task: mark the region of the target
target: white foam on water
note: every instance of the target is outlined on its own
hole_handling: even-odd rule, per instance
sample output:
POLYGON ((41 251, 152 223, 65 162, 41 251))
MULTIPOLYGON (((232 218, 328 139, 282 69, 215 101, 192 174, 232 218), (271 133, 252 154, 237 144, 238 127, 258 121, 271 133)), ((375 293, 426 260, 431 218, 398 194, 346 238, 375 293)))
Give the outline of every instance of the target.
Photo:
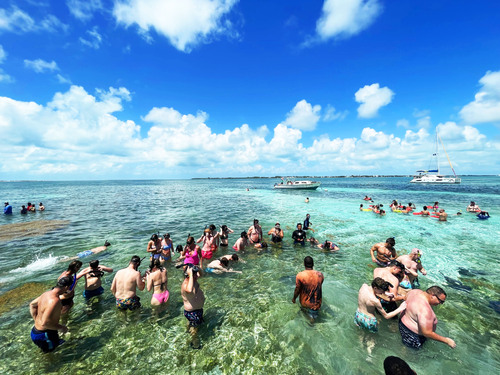
POLYGON ((47 269, 47 268, 52 266, 58 262, 58 257, 55 257, 51 255, 50 255, 46 258, 39 258, 37 257, 34 262, 31 263, 24 267, 20 267, 16 269, 11 270, 9 273, 32 273, 40 270, 47 269))

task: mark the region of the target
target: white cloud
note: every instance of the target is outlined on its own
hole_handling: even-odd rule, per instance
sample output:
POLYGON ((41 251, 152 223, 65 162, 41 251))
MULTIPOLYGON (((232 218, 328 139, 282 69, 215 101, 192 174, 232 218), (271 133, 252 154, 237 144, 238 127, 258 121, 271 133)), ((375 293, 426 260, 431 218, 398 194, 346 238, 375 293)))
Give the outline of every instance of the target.
POLYGON ((95 26, 90 30, 85 31, 89 35, 89 39, 86 39, 81 37, 79 38, 80 42, 86 46, 97 50, 98 49, 100 48, 102 41, 102 36, 99 34, 97 26, 95 26))
POLYGON ((3 71, 4 70, 0 68, 0 82, 13 82, 13 78, 9 75, 3 71))
POLYGON ((482 86, 478 93, 475 96, 475 100, 464 106, 460 111, 460 115, 465 122, 469 124, 473 124, 491 122, 500 122, 500 71, 488 71, 479 81, 482 86))
POLYGON ((327 122, 332 121, 339 120, 343 120, 348 115, 348 111, 347 110, 343 111, 337 111, 334 106, 328 105, 323 116, 323 121, 327 122))
POLYGON ((29 60, 25 59, 24 62, 25 67, 35 71, 37 73, 43 73, 49 71, 58 71, 59 69, 56 62, 54 61, 49 62, 47 61, 41 60, 43 59, 29 60))
POLYGON ((378 0, 325 0, 322 10, 322 14, 316 25, 316 31, 319 37, 324 40, 335 38, 349 37, 353 35, 357 34, 370 26, 381 11, 381 6, 378 0))
POLYGON ((3 48, 2 44, 1 46, 0 44, 0 64, 2 64, 5 60, 7 56, 7 54, 3 48))
POLYGON ((82 21, 87 21, 91 19, 96 11, 100 11, 104 9, 103 5, 101 0, 66 0, 66 3, 71 14, 82 21))
POLYGON ((118 22, 128 27, 135 24, 139 27, 139 33, 147 40, 151 41, 150 29, 154 29, 157 33, 167 38, 174 47, 181 51, 188 52, 197 45, 203 42, 208 42, 213 35, 224 34, 232 36, 233 32, 231 22, 225 18, 238 0, 185 0, 181 1, 173 0, 116 0, 114 5, 113 14, 118 22))
POLYGON ((313 106, 305 100, 300 100, 295 106, 292 111, 287 114, 287 117, 283 124, 297 129, 309 131, 314 130, 320 117, 321 106, 317 105, 313 106))
POLYGON ((67 30, 68 26, 64 24, 56 17, 50 14, 41 20, 35 21, 29 14, 14 6, 10 10, 0 9, 0 30, 8 31, 16 33, 34 32, 43 31, 54 32, 60 30, 67 30))
POLYGON ((56 77, 59 83, 64 84, 72 84, 71 80, 70 79, 65 77, 60 74, 57 74, 56 77))
POLYGON ((406 119, 401 119, 397 121, 396 126, 398 127, 402 127, 406 129, 410 128, 410 122, 406 119))
POLYGON ((371 85, 366 85, 358 90, 355 94, 355 99, 357 103, 362 103, 358 108, 358 116, 362 118, 371 118, 376 116, 378 112, 381 107, 385 106, 391 102, 394 95, 394 92, 387 87, 380 88, 379 84, 376 83, 371 85))

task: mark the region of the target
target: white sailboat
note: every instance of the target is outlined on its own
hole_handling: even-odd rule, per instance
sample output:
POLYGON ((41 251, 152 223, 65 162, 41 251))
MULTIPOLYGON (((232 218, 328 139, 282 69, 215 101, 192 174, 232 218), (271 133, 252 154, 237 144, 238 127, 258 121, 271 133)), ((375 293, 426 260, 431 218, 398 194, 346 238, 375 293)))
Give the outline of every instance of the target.
POLYGON ((451 163, 451 161, 447 153, 443 143, 436 130, 436 150, 433 155, 433 159, 435 158, 437 166, 437 169, 421 170, 416 171, 417 175, 414 176, 410 183, 431 184, 460 184, 461 180, 456 174, 451 163), (439 150, 439 143, 440 143, 445 153, 450 166, 454 176, 445 176, 440 173, 438 148, 439 150))

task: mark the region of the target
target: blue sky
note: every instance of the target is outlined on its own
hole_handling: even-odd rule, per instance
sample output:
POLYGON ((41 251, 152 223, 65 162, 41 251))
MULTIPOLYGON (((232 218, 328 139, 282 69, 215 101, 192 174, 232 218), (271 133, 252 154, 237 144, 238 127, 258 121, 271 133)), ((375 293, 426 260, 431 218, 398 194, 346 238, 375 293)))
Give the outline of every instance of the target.
POLYGON ((317 1, 159 0, 4 0, 0 6, 0 179, 121 179, 296 175, 405 174, 428 167, 437 127, 458 174, 500 174, 500 3, 493 1, 444 1, 333 0, 317 1))

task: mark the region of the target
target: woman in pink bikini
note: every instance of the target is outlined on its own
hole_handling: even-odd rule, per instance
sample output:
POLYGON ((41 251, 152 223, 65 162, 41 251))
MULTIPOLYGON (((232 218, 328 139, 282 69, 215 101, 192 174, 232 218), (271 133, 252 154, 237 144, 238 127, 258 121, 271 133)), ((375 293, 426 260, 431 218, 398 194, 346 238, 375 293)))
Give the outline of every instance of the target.
POLYGON ((203 246, 201 252, 202 258, 205 259, 211 259, 216 251, 217 249, 217 243, 219 236, 220 235, 216 232, 215 236, 210 228, 206 228, 203 235, 198 239, 197 243, 199 243, 203 241, 203 246))
POLYGON ((167 284, 168 280, 167 275, 167 271, 161 264, 159 259, 152 260, 149 268, 149 272, 147 276, 147 290, 150 291, 153 289, 153 293, 151 301, 151 306, 159 306, 167 302, 169 298, 169 292, 167 289, 167 284))

